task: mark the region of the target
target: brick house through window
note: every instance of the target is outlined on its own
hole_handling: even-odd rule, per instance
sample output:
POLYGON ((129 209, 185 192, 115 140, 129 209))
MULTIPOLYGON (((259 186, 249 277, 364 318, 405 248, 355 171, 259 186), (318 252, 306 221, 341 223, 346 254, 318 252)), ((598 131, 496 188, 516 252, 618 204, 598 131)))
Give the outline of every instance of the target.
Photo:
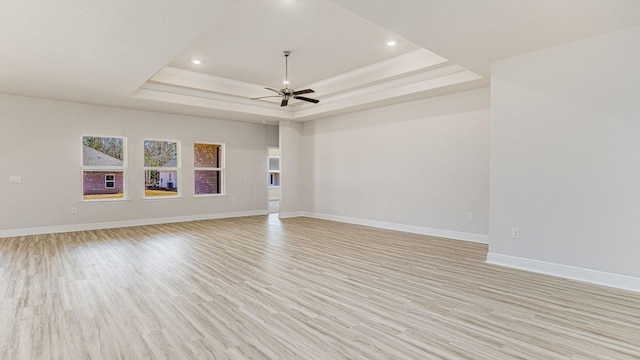
MULTIPOLYGON (((121 171, 107 170, 87 170, 83 171, 83 195, 94 195, 117 194, 122 194, 124 189, 124 173, 121 171)), ((85 145, 83 145, 83 160, 85 164, 89 164, 93 167, 122 167, 124 162, 120 160, 85 145)))
POLYGON ((194 143, 194 191, 195 195, 211 195, 223 193, 223 179, 224 149, 223 144, 194 143))

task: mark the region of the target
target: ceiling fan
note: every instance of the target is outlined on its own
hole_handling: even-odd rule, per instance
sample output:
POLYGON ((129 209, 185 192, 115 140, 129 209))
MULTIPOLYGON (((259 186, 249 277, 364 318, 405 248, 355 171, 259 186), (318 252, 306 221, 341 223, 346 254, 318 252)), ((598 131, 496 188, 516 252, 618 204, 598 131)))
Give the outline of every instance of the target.
POLYGON ((285 59, 285 88, 279 90, 267 87, 265 89, 272 91, 279 95, 266 96, 254 98, 250 100, 264 99, 263 98, 281 97, 283 98, 281 102, 281 107, 287 106, 289 99, 293 98, 294 99, 305 101, 313 103, 319 103, 319 100, 301 96, 299 95, 303 94, 314 93, 314 90, 310 89, 307 89, 295 91, 292 89, 288 88, 289 84, 288 77, 288 58, 291 53, 290 51, 283 51, 285 59))

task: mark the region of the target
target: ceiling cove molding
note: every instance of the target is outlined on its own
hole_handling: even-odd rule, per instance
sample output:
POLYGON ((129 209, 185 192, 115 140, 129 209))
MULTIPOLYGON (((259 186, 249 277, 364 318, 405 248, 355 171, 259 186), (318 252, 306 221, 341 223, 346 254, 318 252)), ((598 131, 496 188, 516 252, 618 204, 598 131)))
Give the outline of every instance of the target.
MULTIPOLYGON (((366 86, 422 71, 426 71, 433 67, 448 63, 446 59, 424 49, 419 49, 391 59, 383 61, 302 87, 315 89, 320 99, 336 93, 345 92, 355 88, 366 86)), ((270 95, 265 90, 263 86, 177 68, 167 66, 162 69, 145 84, 163 84, 183 88, 195 89, 244 98, 252 98, 270 95)), ((277 103, 277 100, 265 100, 277 103)))
MULTIPOLYGON (((318 105, 299 102, 290 107, 294 109, 299 115, 299 111, 314 108, 323 107, 335 103, 339 103, 346 104, 349 99, 362 98, 378 92, 382 97, 393 89, 413 84, 427 84, 428 80, 439 78, 458 73, 465 72, 471 73, 464 68, 458 65, 453 64, 437 68, 431 71, 416 74, 408 77, 404 77, 391 81, 385 82, 362 88, 355 89, 355 90, 330 96, 325 99, 318 105)), ((469 76, 469 81, 476 80, 479 76, 469 76)), ((432 90, 429 86, 428 90, 432 90)))
MULTIPOLYGON (((280 99, 276 102, 258 101, 252 100, 248 98, 213 92, 195 89, 191 88, 177 87, 169 85, 154 83, 149 83, 142 86, 141 89, 155 91, 165 93, 170 93, 193 97, 223 101, 243 105, 255 107, 260 107, 272 109, 274 108, 274 104, 280 104, 280 99)), ((290 107, 285 107, 279 110, 290 112, 294 111, 288 108, 290 107)), ((263 99, 267 101, 272 99, 263 99)))
POLYGON ((320 104, 313 107, 306 107, 295 112, 293 116, 295 120, 304 121, 332 115, 338 112, 343 112, 350 108, 358 108, 364 105, 373 105, 383 103, 386 101, 396 103, 404 97, 410 95, 447 87, 477 80, 482 78, 482 77, 468 70, 464 70, 455 73, 397 87, 390 87, 386 90, 366 92, 363 91, 360 95, 320 104))
MULTIPOLYGON (((421 73, 387 82, 385 82, 324 98, 320 104, 310 104, 298 102, 284 108, 273 106, 278 104, 258 101, 211 92, 160 84, 147 84, 132 96, 136 97, 159 101, 169 101, 173 103, 233 111, 239 111, 256 114, 289 118, 291 111, 297 114, 309 108, 314 115, 321 113, 320 109, 329 109, 334 110, 335 104, 340 107, 348 107, 362 104, 361 99, 372 98, 371 94, 377 94, 374 102, 394 94, 393 90, 400 88, 410 88, 418 92, 432 89, 430 80, 446 78, 452 74, 463 73, 467 74, 468 81, 475 80, 480 77, 457 65, 449 65, 427 72, 421 73), (413 84, 413 87, 406 87, 413 84), (178 96, 168 96, 173 94, 178 96)), ((452 85, 451 83, 441 82, 442 86, 452 85)), ((293 118, 297 118, 294 113, 293 118)))
POLYGON ((320 104, 310 104, 299 102, 287 107, 282 108, 273 103, 258 101, 211 92, 160 84, 149 84, 135 92, 132 96, 137 98, 185 105, 208 109, 231 111, 282 119, 293 120, 303 120, 328 116, 336 112, 359 107, 366 104, 380 103, 389 100, 401 101, 407 95, 427 92, 437 88, 441 88, 481 79, 482 77, 457 65, 448 65, 434 70, 366 87, 324 98, 320 104))
MULTIPOLYGON (((429 71, 416 73, 409 76, 397 78, 388 81, 376 83, 366 87, 359 87, 347 92, 335 94, 327 97, 327 98, 323 103, 327 103, 339 100, 343 100, 348 98, 360 96, 371 93, 382 92, 405 85, 423 82, 428 80, 445 76, 465 71, 469 71, 458 65, 452 64, 445 66, 439 67, 429 71)), ((304 103, 300 106, 309 107, 314 105, 304 103)))
MULTIPOLYGON (((365 87, 357 87, 351 91, 335 94, 322 96, 322 103, 325 104, 352 97, 375 92, 381 92, 393 88, 419 82, 468 70, 460 66, 454 64, 439 67, 427 72, 422 72, 405 77, 397 78, 394 80, 378 83, 365 87)), ((280 100, 271 102, 269 98, 261 101, 250 100, 244 97, 237 97, 226 94, 200 90, 194 88, 182 87, 178 87, 161 83, 148 83, 142 86, 143 89, 203 98, 208 99, 230 102, 243 105, 272 108, 274 104, 278 104, 280 100)), ((319 105, 303 102, 296 102, 282 109, 284 111, 294 111, 288 109, 295 108, 317 107, 319 105)), ((320 87, 318 92, 325 94, 325 89, 320 87)))
POLYGON ((338 87, 346 86, 338 84, 355 84, 360 83, 360 87, 368 82, 374 82, 421 70, 427 69, 437 65, 443 64, 449 61, 425 49, 419 49, 384 61, 379 62, 348 72, 320 81, 304 86, 304 88, 325 88, 329 89, 333 86, 338 87))
POLYGON ((272 108, 252 106, 207 98, 191 96, 148 89, 138 89, 132 96, 136 98, 161 102, 178 104, 192 106, 207 109, 221 110, 248 114, 266 116, 264 117, 293 120, 293 112, 282 110, 279 108, 272 108))
POLYGON ((444 88, 482 78, 480 76, 425 49, 419 49, 394 58, 379 62, 314 83, 304 87, 314 89, 321 102, 317 105, 296 100, 286 107, 279 107, 280 97, 255 100, 250 98, 272 95, 259 85, 167 66, 162 69, 134 93, 132 97, 149 100, 191 106, 201 109, 228 111, 268 117, 273 119, 304 120, 329 116, 337 112, 346 112, 350 109, 356 109, 366 104, 397 103, 409 95, 425 94, 439 87, 444 88))
POLYGON ((264 95, 264 87, 253 84, 230 79, 167 66, 162 69, 145 84, 163 84, 178 87, 202 90, 210 92, 236 96, 244 98, 258 97, 264 95))

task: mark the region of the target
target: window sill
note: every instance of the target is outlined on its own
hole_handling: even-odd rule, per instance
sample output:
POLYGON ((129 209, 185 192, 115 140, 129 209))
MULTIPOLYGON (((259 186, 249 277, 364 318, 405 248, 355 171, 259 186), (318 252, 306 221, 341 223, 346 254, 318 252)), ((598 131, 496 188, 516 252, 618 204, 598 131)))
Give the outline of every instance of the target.
POLYGON ((193 195, 193 198, 196 199, 203 199, 221 197, 225 197, 228 195, 226 194, 199 194, 197 195, 193 195))
POLYGON ((185 198, 182 196, 168 196, 164 197, 146 197, 142 198, 142 201, 147 202, 167 201, 171 201, 182 200, 185 198))
POLYGON ((97 199, 85 200, 83 199, 78 202, 78 204, 99 204, 120 203, 128 203, 132 201, 129 199, 97 199))

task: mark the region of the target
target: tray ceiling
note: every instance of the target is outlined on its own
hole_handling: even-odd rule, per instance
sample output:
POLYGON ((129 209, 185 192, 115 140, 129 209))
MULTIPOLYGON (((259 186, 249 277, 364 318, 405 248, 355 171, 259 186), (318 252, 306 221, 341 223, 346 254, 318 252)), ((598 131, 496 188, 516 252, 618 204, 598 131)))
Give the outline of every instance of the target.
POLYGON ((274 123, 282 119, 304 121, 352 111, 427 97, 488 85, 490 63, 495 60, 638 25, 640 21, 640 2, 633 0, 492 0, 470 1, 428 0, 369 1, 343 0, 189 0, 180 1, 154 0, 90 2, 32 0, 2 2, 0 13, 0 92, 4 93, 243 121, 274 123), (278 100, 249 100, 253 97, 271 95, 264 87, 281 88, 284 74, 283 50, 290 50, 289 75, 293 89, 314 88, 318 105, 291 100, 289 107, 281 108, 278 100), (388 40, 398 41, 395 47, 385 46, 388 40), (192 64, 193 59, 202 60, 200 65, 192 64))

